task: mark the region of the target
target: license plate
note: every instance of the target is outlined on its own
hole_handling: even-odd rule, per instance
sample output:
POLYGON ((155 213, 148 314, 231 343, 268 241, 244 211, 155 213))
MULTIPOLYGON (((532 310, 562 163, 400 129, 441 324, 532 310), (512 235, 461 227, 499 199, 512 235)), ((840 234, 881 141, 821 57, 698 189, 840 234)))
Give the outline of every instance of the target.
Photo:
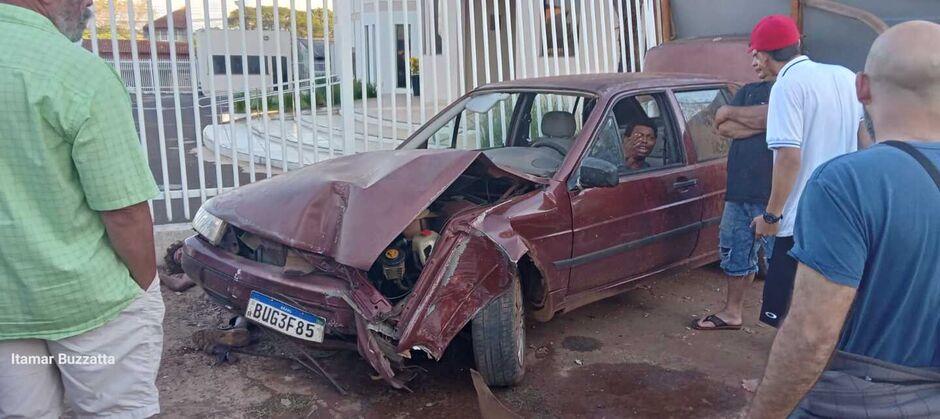
POLYGON ((245 317, 255 322, 289 336, 313 342, 322 343, 324 339, 325 319, 321 317, 304 311, 298 308, 256 291, 252 291, 247 307, 245 317))

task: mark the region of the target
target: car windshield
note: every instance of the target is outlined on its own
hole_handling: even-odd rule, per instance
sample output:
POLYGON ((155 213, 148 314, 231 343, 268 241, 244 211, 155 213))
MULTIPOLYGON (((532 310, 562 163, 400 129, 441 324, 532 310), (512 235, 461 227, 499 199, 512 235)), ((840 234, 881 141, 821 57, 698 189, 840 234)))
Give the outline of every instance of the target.
POLYGON ((554 174, 579 134, 593 106, 593 98, 572 93, 492 91, 485 91, 467 96, 427 124, 409 141, 402 145, 401 149, 449 149, 482 150, 495 164, 538 176, 549 177, 554 174))

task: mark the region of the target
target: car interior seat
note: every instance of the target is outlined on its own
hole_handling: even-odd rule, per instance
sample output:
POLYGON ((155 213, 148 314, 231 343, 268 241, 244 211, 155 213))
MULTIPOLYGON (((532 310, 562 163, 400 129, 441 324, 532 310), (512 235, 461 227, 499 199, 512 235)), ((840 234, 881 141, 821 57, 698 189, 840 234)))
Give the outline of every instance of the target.
POLYGON ((662 117, 650 118, 656 126, 657 141, 649 156, 647 156, 646 160, 652 167, 661 167, 666 164, 665 157, 666 152, 665 147, 668 139, 666 137, 667 133, 664 122, 662 117))
POLYGON ((543 136, 538 138, 533 144, 533 147, 542 146, 554 149, 563 154, 567 154, 573 144, 575 134, 577 129, 575 116, 570 112, 564 111, 550 111, 543 115, 541 126, 541 132, 543 136))

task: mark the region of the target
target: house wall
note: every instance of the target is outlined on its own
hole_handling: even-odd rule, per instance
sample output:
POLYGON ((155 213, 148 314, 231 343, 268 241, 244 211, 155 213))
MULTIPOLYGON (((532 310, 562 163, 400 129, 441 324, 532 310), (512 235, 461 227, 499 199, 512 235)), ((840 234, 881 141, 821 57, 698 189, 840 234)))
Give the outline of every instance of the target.
MULTIPOLYGON (((265 74, 265 62, 260 60, 260 75, 247 74, 247 82, 249 90, 260 90, 263 83, 270 92, 275 83, 274 70, 270 63, 277 56, 277 45, 280 44, 280 56, 286 60, 287 79, 281 77, 277 80, 290 81, 293 76, 293 64, 290 32, 263 31, 264 42, 259 42, 257 30, 244 31, 246 43, 243 43, 242 30, 224 32, 219 29, 201 30, 195 31, 194 38, 196 49, 198 78, 200 89, 206 95, 214 93, 218 95, 226 93, 228 88, 227 74, 215 74, 213 56, 226 55, 225 43, 227 38, 229 55, 240 62, 242 51, 248 56, 266 56, 268 63, 268 74, 265 74), (213 93, 211 88, 210 77, 215 88, 213 93)), ((232 87, 236 92, 244 90, 245 82, 245 75, 232 73, 232 87)), ((243 68, 244 73, 248 73, 248 68, 243 68)))
MULTIPOLYGON (((621 47, 620 38, 621 25, 618 1, 622 2, 624 21, 632 22, 635 45, 655 41, 641 38, 637 35, 643 22, 644 0, 606 0, 586 2, 577 0, 567 0, 563 11, 567 14, 565 21, 557 15, 554 26, 560 31, 566 22, 571 29, 566 52, 545 52, 550 46, 551 17, 545 14, 552 4, 560 10, 565 0, 474 0, 458 1, 436 0, 398 0, 390 2, 366 0, 362 2, 354 2, 356 78, 375 81, 381 71, 380 93, 405 92, 394 87, 396 56, 394 25, 408 20, 413 26, 411 54, 421 59, 421 100, 433 109, 441 108, 467 90, 489 83, 515 78, 618 71, 622 53, 626 49, 625 71, 632 69, 629 61, 639 62, 639 46, 631 56, 629 47, 621 47), (439 55, 434 48, 435 26, 440 26, 442 50, 439 55), (365 26, 369 26, 370 42, 365 42, 365 26), (439 21, 434 25, 434 7, 438 8, 439 21)), ((625 34, 624 43, 630 43, 630 37, 625 34)), ((564 44, 561 36, 557 43, 564 44)))
MULTIPOLYGON (((158 28, 154 30, 154 40, 159 41, 169 41, 169 30, 165 28, 158 28)), ((183 43, 187 42, 187 33, 186 29, 176 28, 173 33, 174 33, 174 41, 183 43)), ((145 38, 149 39, 149 31, 144 31, 143 34, 145 38)))
POLYGON ((435 0, 423 1, 423 26, 427 40, 422 51, 422 100, 433 109, 439 109, 458 97, 466 91, 466 80, 470 77, 465 58, 461 57, 461 40, 470 43, 465 32, 466 13, 457 1, 446 4, 446 9, 443 1, 435 0), (439 33, 441 38, 441 53, 437 55, 435 41, 433 2, 439 4, 438 23, 440 27, 439 33))
POLYGON ((354 8, 353 13, 354 29, 355 69, 356 79, 369 80, 376 83, 379 91, 384 94, 407 91, 406 89, 397 87, 397 49, 396 24, 410 25, 410 46, 406 46, 406 50, 410 48, 411 56, 421 56, 421 40, 419 22, 418 2, 414 0, 388 2, 383 0, 375 1, 368 0, 361 2, 353 2, 354 8), (370 27, 368 49, 365 42, 366 26, 370 27), (377 4, 379 13, 374 10, 377 4))
MULTIPOLYGON (((563 0, 525 0, 518 2, 495 1, 500 10, 493 10, 494 1, 488 0, 484 16, 484 0, 462 2, 462 7, 449 6, 446 28, 450 35, 450 48, 445 48, 442 55, 424 58, 437 64, 437 77, 456 92, 464 91, 487 83, 514 78, 527 78, 582 73, 618 72, 621 55, 626 51, 625 70, 630 71, 630 37, 624 33, 625 46, 621 47, 620 32, 622 27, 617 0, 586 2, 569 0, 562 9, 563 0), (567 47, 567 52, 561 50, 557 56, 551 48, 551 18, 545 14, 552 4, 567 16, 564 20, 556 14, 555 27, 560 32, 565 23, 570 27, 568 43, 564 45, 564 37, 559 37, 558 43, 567 47), (497 30, 495 13, 499 13, 499 30, 497 30), (512 34, 512 51, 507 47, 512 34), (460 37, 465 47, 460 49, 460 37), (451 66, 447 65, 449 53, 451 66)), ((638 25, 642 25, 641 8, 634 5, 634 0, 627 0, 622 3, 624 22, 632 20, 635 46, 647 40, 637 37, 638 25)), ((631 56, 638 56, 638 47, 631 56)), ((425 73, 429 71, 426 64, 425 73)))

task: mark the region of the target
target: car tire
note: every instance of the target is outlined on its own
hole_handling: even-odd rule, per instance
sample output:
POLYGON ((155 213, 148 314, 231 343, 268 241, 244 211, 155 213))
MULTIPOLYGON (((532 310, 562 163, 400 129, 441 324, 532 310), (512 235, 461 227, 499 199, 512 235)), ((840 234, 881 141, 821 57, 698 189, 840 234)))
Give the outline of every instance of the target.
POLYGON ((511 386, 517 384, 522 380, 525 370, 524 366, 525 334, 524 307, 521 286, 518 276, 515 276, 509 289, 484 307, 472 320, 472 344, 476 366, 488 386, 511 386))

